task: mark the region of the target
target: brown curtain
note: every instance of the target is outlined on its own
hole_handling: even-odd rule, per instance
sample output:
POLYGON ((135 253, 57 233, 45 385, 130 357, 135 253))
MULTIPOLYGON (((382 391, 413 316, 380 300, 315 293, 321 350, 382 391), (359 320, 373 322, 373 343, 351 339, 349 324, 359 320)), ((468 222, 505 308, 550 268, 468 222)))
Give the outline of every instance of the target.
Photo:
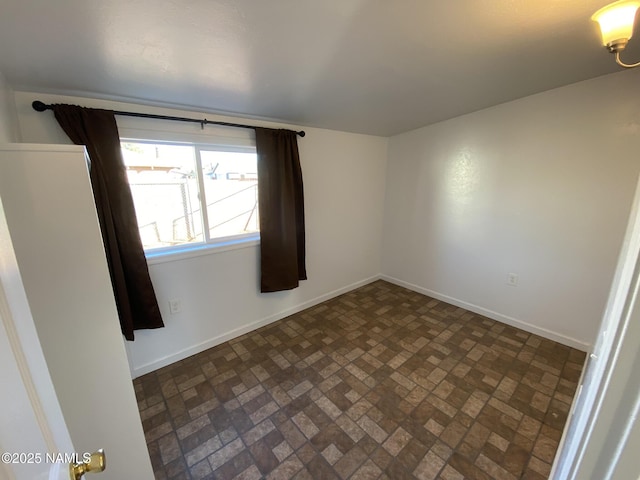
POLYGON ((90 159, 90 176, 94 197, 122 331, 127 340, 134 340, 134 330, 154 328, 159 328, 164 326, 150 277, 139 233, 135 211, 122 156, 118 130, 113 112, 70 105, 59 104, 53 106, 55 118, 72 141, 76 144, 86 146, 90 159))
POLYGON ((258 186, 260 225, 261 265, 261 292, 272 292, 293 289, 299 285, 299 280, 307 280, 305 261, 305 227, 302 173, 300 165, 296 131, 256 128, 256 145, 258 160, 258 186))

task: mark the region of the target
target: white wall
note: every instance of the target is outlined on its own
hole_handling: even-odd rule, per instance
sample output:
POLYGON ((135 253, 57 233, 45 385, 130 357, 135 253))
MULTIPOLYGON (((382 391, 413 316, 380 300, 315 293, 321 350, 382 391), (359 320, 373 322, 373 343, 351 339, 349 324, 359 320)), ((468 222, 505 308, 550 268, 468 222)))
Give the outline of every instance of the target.
POLYGON ((640 97, 637 93, 640 71, 627 71, 556 89, 390 138, 385 209, 382 270, 384 278, 579 348, 589 349, 599 326, 624 233, 640 165, 640 97), (506 285, 507 273, 518 273, 519 283, 516 287, 506 285))
MULTIPOLYGON (((151 262, 150 271, 166 326, 162 329, 136 332, 136 342, 127 342, 129 358, 134 376, 147 372, 348 290, 377 278, 381 269, 380 263, 387 149, 387 139, 305 127, 307 136, 298 140, 304 179, 307 238, 307 269, 309 280, 302 282, 299 288, 288 292, 260 294, 258 286, 259 247, 254 245, 239 249, 161 263, 151 262), (171 315, 168 310, 168 299, 182 298, 182 313, 171 315)), ((164 109, 90 99, 15 92, 21 134, 25 142, 44 143, 69 143, 50 112, 38 113, 32 110, 31 103, 36 98, 48 103, 62 102, 106 108, 152 112, 203 118, 205 114, 164 109)), ((170 122, 146 123, 148 129, 172 128, 170 122)), ((262 121, 256 123, 267 126, 282 126, 262 121)), ((218 117, 209 113, 205 117, 212 120, 218 117)))
MULTIPOLYGON (((167 327, 161 330, 137 332, 137 341, 126 344, 134 375, 144 373, 376 278, 381 271, 389 280, 584 350, 592 344, 601 318, 622 238, 638 171, 636 151, 640 145, 640 99, 635 93, 640 71, 625 71, 536 95, 386 139, 317 129, 307 129, 308 136, 299 140, 305 182, 309 279, 297 290, 274 294, 258 294, 258 246, 149 265, 167 327), (166 305, 171 298, 182 298, 183 312, 171 316, 166 305), (506 285, 506 275, 512 271, 520 277, 516 287, 506 285)), ((28 142, 69 143, 50 113, 36 113, 29 104, 36 99, 118 109, 223 119, 214 115, 92 99, 15 92, 21 137, 28 142)), ((144 127, 151 130, 177 128, 166 122, 155 122, 144 127)), ((283 126, 256 120, 256 125, 283 126)))
POLYGON ((6 81, 1 71, 0 74, 0 143, 9 143, 17 141, 17 118, 15 110, 15 106, 13 96, 13 91, 6 81))

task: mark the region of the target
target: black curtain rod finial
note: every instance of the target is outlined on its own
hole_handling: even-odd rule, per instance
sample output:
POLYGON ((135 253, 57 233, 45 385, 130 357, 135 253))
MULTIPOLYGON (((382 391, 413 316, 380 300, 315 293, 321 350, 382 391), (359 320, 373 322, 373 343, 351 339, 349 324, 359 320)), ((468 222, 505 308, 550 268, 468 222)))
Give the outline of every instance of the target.
POLYGON ((32 108, 36 111, 40 112, 44 112, 46 110, 51 109, 51 107, 40 101, 37 100, 32 102, 32 108))
MULTIPOLYGON (((240 124, 218 121, 213 121, 205 119, 201 120, 189 118, 171 116, 150 114, 119 111, 112 111, 116 115, 136 117, 156 119, 196 123, 200 123, 202 129, 204 129, 204 125, 208 124, 226 126, 240 128, 253 129, 257 128, 255 126, 240 124)), ((47 110, 53 110, 52 105, 49 105, 37 100, 32 102, 32 108, 39 112, 43 112, 47 110)), ((298 136, 303 137, 306 135, 304 131, 296 131, 298 136)))

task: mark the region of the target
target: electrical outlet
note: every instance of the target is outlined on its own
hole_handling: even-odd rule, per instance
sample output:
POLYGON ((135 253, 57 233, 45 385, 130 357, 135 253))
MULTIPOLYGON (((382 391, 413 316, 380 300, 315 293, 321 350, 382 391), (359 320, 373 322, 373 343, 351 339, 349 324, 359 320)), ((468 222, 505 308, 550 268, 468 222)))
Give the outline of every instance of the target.
POLYGON ((507 276, 507 282, 506 280, 507 285, 512 286, 517 286, 518 284, 518 274, 514 273, 508 273, 507 276))
POLYGON ((171 315, 172 314, 176 314, 181 312, 182 308, 182 306, 181 299, 178 298, 176 299, 169 300, 169 306, 171 315))

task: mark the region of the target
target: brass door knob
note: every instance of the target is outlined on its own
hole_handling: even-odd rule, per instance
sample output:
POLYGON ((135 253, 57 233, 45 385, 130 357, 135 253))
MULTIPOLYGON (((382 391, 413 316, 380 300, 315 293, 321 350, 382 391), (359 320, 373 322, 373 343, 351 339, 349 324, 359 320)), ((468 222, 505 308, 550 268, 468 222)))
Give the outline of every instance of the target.
POLYGON ((104 471, 106 467, 106 458, 103 449, 99 449, 98 451, 91 454, 89 461, 78 463, 70 463, 70 471, 71 477, 75 480, 81 480, 83 475, 86 473, 95 473, 104 471))

